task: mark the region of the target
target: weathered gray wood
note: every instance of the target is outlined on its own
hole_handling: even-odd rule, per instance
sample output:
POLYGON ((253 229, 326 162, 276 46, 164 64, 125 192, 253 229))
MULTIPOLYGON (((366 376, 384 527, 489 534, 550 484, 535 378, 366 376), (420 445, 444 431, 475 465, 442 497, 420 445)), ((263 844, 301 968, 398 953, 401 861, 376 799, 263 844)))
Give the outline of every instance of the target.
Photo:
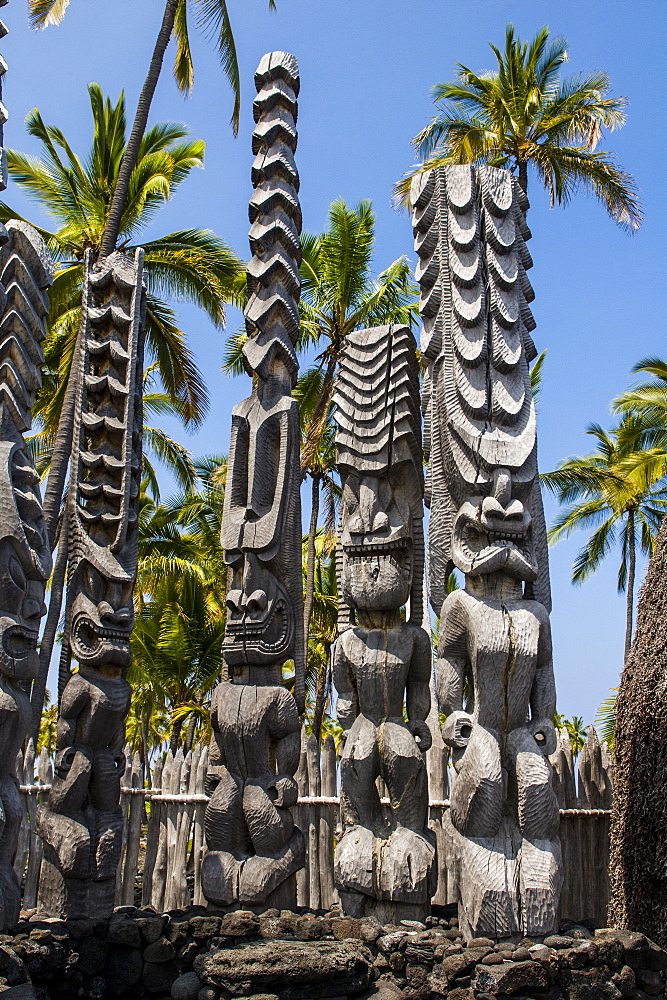
MULTIPOLYGON (((43 516, 38 476, 23 436, 31 428, 31 412, 39 386, 48 308, 48 288, 54 276, 51 261, 40 235, 25 223, 12 220, 0 228, 0 484, 3 500, 0 511, 0 578, 3 582, 0 621, 0 931, 7 931, 17 923, 20 906, 20 883, 14 864, 20 831, 27 818, 16 785, 16 761, 31 728, 30 702, 26 689, 39 672, 39 658, 36 650, 46 584, 51 568, 51 555, 43 516)), ((25 840, 20 849, 17 867, 22 869, 25 859, 25 840)), ((2 150, 3 166, 0 175, 0 187, 5 187, 6 167, 2 150)))
MULTIPOLYGON (((161 802, 158 818, 157 842, 155 862, 153 870, 153 881, 152 904, 159 911, 164 909, 165 890, 168 871, 168 848, 167 844, 168 836, 168 821, 169 801, 161 802)), ((180 768, 176 759, 168 754, 164 763, 162 774, 162 792, 166 795, 174 794, 177 789, 177 784, 180 780, 180 768)))
MULTIPOLYGON (((308 810, 308 829, 307 850, 309 861, 309 905, 315 909, 319 909, 321 905, 320 888, 320 860, 318 810, 316 805, 309 805, 308 810)), ((319 762, 319 748, 315 737, 312 733, 307 740, 307 758, 309 789, 312 796, 319 797, 321 793, 321 780, 319 762)))
MULTIPOLYGON (((186 879, 186 860, 188 853, 188 845, 194 809, 194 802, 190 801, 182 803, 178 816, 176 840, 173 855, 172 869, 170 879, 173 893, 172 902, 173 908, 186 908, 190 903, 190 897, 186 879)), ((191 798, 195 793, 197 778, 199 758, 199 749, 193 750, 188 753, 181 780, 182 793, 191 798)))
MULTIPOLYGON (((308 763, 307 752, 307 735, 304 726, 301 732, 300 753, 299 764, 294 776, 297 783, 298 793, 298 799, 303 799, 309 795, 308 763)), ((299 906, 309 906, 310 864, 309 854, 306 849, 303 867, 296 873, 297 891, 297 902, 299 906)), ((291 809, 296 828, 303 830, 307 827, 307 807, 299 804, 299 800, 291 809)))
POLYGON ((126 762, 123 751, 125 721, 132 691, 124 676, 130 664, 130 636, 134 618, 133 589, 137 566, 137 516, 141 475, 143 332, 146 293, 143 278, 143 251, 137 250, 134 260, 118 252, 94 261, 90 252, 85 260, 81 333, 76 364, 81 375, 77 388, 66 516, 68 537, 68 581, 59 691, 59 717, 55 777, 48 804, 38 807, 36 823, 45 845, 39 893, 40 907, 53 916, 107 917, 113 910, 124 822, 119 793, 126 762), (78 661, 79 671, 70 675, 71 657, 78 661))
MULTIPOLYGON (((13 861, 13 866, 19 885, 21 885, 29 856, 31 823, 30 802, 35 797, 28 795, 20 795, 20 826, 17 841, 16 851, 13 861)), ((15 774, 19 786, 32 784, 34 780, 34 743, 31 737, 25 750, 19 748, 16 759, 15 774)))
MULTIPOLYGON (((161 805, 158 798, 154 797, 150 802, 147 827, 145 856, 142 883, 142 906, 154 905, 153 901, 154 889, 154 876, 157 859, 160 827, 161 805)), ((157 760, 150 783, 153 788, 159 792, 163 786, 163 760, 157 760)))
MULTIPOLYGON (((195 806, 193 825, 193 863, 194 885, 193 904, 200 905, 206 901, 202 891, 201 878, 201 865, 205 848, 204 827, 205 804, 198 801, 195 806)), ((205 794, 205 782, 208 765, 208 751, 207 747, 202 747, 198 763, 195 791, 198 797, 205 794)))
POLYGON ((532 264, 524 242, 530 235, 523 216, 528 201, 509 171, 483 166, 447 166, 416 176, 411 189, 423 324, 422 357, 427 369, 424 382, 425 450, 429 465, 426 493, 431 512, 429 523, 429 581, 431 605, 439 616, 438 691, 441 711, 448 717, 442 734, 453 752, 456 775, 451 788, 451 807, 445 821, 448 888, 460 902, 460 924, 465 937, 516 938, 555 931, 562 873, 558 832, 558 806, 546 757, 557 749, 551 717, 556 709, 549 622, 550 596, 546 534, 538 479, 535 416, 528 365, 537 354, 529 333, 535 325, 527 303, 534 297, 524 270, 532 264), (466 588, 447 595, 447 582, 453 565, 466 576, 466 588), (464 696, 466 682, 474 691, 474 707, 467 713, 464 696))
POLYGON ((586 742, 580 754, 578 764, 579 808, 606 809, 611 809, 612 787, 611 778, 603 761, 602 747, 599 742, 595 729, 591 726, 588 731, 586 742))
POLYGON ((285 52, 265 54, 255 74, 253 152, 250 247, 253 256, 248 268, 248 302, 244 311, 248 338, 243 346, 244 366, 253 377, 252 396, 233 407, 221 540, 230 569, 223 655, 226 668, 212 699, 208 786, 211 796, 204 821, 208 850, 201 868, 203 895, 216 906, 242 906, 260 909, 296 906, 296 873, 304 863, 304 840, 289 811, 298 796, 294 773, 299 762, 300 714, 304 706, 304 652, 301 552, 300 469, 298 403, 290 396, 299 371, 294 346, 300 329, 298 313, 301 215, 298 198, 298 176, 294 162, 299 77, 296 59, 285 52), (281 665, 291 658, 295 665, 295 698, 282 687, 281 665))
POLYGON ((407 327, 386 326, 357 331, 346 337, 334 396, 338 469, 342 480, 341 520, 338 549, 339 633, 332 654, 338 720, 347 734, 341 762, 341 817, 344 833, 335 851, 335 881, 344 911, 355 916, 372 913, 384 921, 426 917, 435 881, 435 838, 427 828, 428 783, 424 754, 432 742, 426 719, 430 708, 429 681, 432 670, 431 640, 423 628, 423 485, 418 370, 415 340, 407 327), (386 813, 381 802, 382 781, 391 803, 386 813), (409 621, 401 622, 401 609, 409 601, 409 621))
MULTIPOLYGON (((127 829, 127 843, 124 861, 122 888, 122 905, 134 905, 135 884, 140 848, 141 829, 144 807, 143 797, 138 794, 132 794, 130 799, 127 829)), ((134 793, 139 792, 143 786, 141 758, 136 752, 132 759, 132 766, 129 785, 134 793)))
MULTIPOLYGON (((320 903, 322 908, 329 909, 334 901, 333 858, 334 843, 333 845, 332 805, 322 804, 320 809, 319 828, 320 903)), ((329 734, 320 748, 321 796, 326 797, 334 797, 336 793, 336 755, 333 737, 329 734)))

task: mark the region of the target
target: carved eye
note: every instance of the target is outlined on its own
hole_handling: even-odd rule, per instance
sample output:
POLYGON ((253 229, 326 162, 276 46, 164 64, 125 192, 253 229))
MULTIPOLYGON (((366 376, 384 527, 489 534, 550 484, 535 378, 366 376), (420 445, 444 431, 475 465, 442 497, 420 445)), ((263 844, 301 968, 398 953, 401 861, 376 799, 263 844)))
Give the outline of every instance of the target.
POLYGON ((100 603, 104 598, 106 589, 104 580, 100 573, 89 563, 85 562, 83 569, 83 582, 85 591, 88 597, 95 603, 100 603))
POLYGON ((26 588, 26 575, 20 563, 17 559, 13 557, 9 559, 8 570, 11 579, 18 589, 22 591, 26 588))

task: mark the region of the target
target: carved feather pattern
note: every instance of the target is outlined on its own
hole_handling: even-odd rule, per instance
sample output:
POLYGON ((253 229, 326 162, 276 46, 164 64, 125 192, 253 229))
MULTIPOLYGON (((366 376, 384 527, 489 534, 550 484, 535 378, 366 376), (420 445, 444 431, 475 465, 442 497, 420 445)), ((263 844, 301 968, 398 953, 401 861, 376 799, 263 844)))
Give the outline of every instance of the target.
MULTIPOLYGON (((529 203, 515 180, 506 170, 483 166, 447 166, 417 176, 412 184, 413 222, 423 325, 421 351, 427 365, 423 401, 425 420, 425 449, 429 463, 425 499, 431 510, 429 557, 430 599, 438 613, 446 594, 445 585, 450 568, 451 526, 454 515, 468 496, 489 494, 495 467, 511 469, 514 493, 535 510, 536 534, 545 532, 539 490, 534 488, 537 474, 535 416, 528 363, 537 355, 530 333, 536 326, 528 304, 535 297, 525 271, 533 265, 525 243, 530 237, 524 214, 529 203)), ((550 600, 545 538, 535 537, 541 575, 534 593, 549 608, 550 600)))
MULTIPOLYGON (((26 547, 29 557, 45 584, 51 570, 51 554, 44 521, 38 476, 22 435, 31 429, 32 410, 37 392, 41 385, 41 368, 49 302, 48 289, 53 279, 53 266, 45 244, 37 232, 25 222, 12 219, 3 230, 4 242, 0 249, 0 425, 3 447, 10 447, 7 471, 21 526, 14 538, 26 547)), ((5 511, 5 531, 11 522, 9 512, 5 511)))
POLYGON ((419 375, 414 336, 407 326, 381 326, 355 331, 346 338, 333 397, 335 407, 337 464, 353 470, 381 474, 395 464, 408 461, 412 463, 419 479, 422 475, 421 424, 419 390, 419 375))
POLYGON ((48 290, 53 278, 52 264, 43 241, 37 232, 24 222, 13 220, 6 225, 6 240, 0 251, 0 395, 19 433, 24 434, 31 426, 31 412, 37 392, 41 385, 42 345, 46 335, 46 324, 49 305, 48 290))
POLYGON ((299 86, 298 65, 294 56, 281 52, 272 52, 263 57, 254 76, 258 93, 252 107, 256 125, 252 138, 252 150, 255 155, 252 171, 254 190, 249 207, 251 226, 249 240, 252 256, 247 275, 249 298, 244 314, 248 339, 243 348, 245 366, 250 374, 256 373, 266 380, 276 357, 281 360, 295 385, 298 367, 294 349, 299 329, 298 301, 300 296, 301 212, 298 198, 299 180, 294 158, 297 142, 296 120, 299 86))
MULTIPOLYGON (((337 464, 343 479, 352 472, 377 476, 385 475, 394 465, 405 464, 410 490, 413 513, 414 552, 413 583, 410 605, 410 620, 422 625, 424 549, 422 519, 423 473, 418 363, 414 336, 408 327, 388 325, 354 331, 346 339, 340 362, 333 398, 336 429, 337 464)), ((339 629, 344 630, 351 621, 349 610, 342 599, 339 603, 339 629)), ((340 594, 342 557, 339 546, 337 553, 337 575, 340 594)))
POLYGON ((118 252, 93 264, 90 256, 86 258, 84 284, 79 396, 76 404, 70 492, 71 574, 79 558, 85 555, 107 578, 135 580, 137 558, 137 511, 141 470, 143 335, 143 316, 145 305, 145 289, 143 281, 143 251, 138 250, 133 261, 118 252))

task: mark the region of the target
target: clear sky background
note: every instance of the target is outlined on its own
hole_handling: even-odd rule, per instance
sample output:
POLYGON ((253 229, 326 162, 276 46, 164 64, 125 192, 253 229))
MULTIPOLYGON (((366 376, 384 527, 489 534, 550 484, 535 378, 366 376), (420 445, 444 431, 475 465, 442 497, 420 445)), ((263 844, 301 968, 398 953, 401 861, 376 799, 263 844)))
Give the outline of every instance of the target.
MULTIPOLYGON (((228 124, 233 102, 212 46, 194 33, 195 91, 187 102, 179 95, 170 75, 172 48, 153 105, 152 119, 184 120, 207 143, 206 166, 189 179, 146 234, 146 239, 189 226, 210 227, 223 236, 242 258, 247 258, 247 205, 250 194, 253 73, 263 52, 281 48, 297 55, 301 73, 298 162, 305 230, 320 231, 326 226, 328 205, 340 195, 351 204, 371 197, 377 216, 376 272, 404 253, 414 262, 410 221, 390 206, 391 185, 412 162, 410 140, 433 112, 429 92, 435 82, 452 79, 456 61, 481 71, 495 67, 488 41, 502 46, 507 21, 513 21, 521 37, 530 38, 543 24, 568 40, 569 72, 608 71, 615 94, 629 98, 628 124, 605 141, 622 165, 637 178, 647 218, 639 233, 630 237, 614 225, 597 202, 581 196, 565 209, 549 210, 548 198, 533 176, 530 180, 534 302, 537 350, 548 349, 538 416, 541 470, 551 470, 564 457, 592 450, 584 429, 593 420, 610 427, 609 401, 630 384, 630 367, 647 354, 666 356, 664 318, 666 200, 664 171, 667 95, 664 87, 667 8, 663 0, 366 0, 278 0, 278 12, 270 13, 264 0, 229 0, 241 71, 243 98, 240 137, 234 141, 228 124)), ((125 88, 131 119, 161 19, 164 0, 72 0, 63 25, 35 33, 28 28, 25 0, 12 0, 1 14, 10 31, 0 47, 9 66, 3 95, 11 117, 5 129, 6 146, 37 153, 37 144, 24 133, 23 118, 36 105, 48 123, 60 126, 77 152, 86 152, 92 131, 86 84, 94 79, 113 99, 125 88)), ((618 680, 622 662, 625 601, 616 595, 617 556, 582 588, 570 586, 571 563, 583 536, 552 549, 554 655, 560 712, 593 721, 598 706, 618 680)), ((211 412, 204 426, 190 439, 175 425, 168 427, 197 454, 228 450, 231 406, 249 392, 247 378, 227 379, 219 372, 224 340, 196 310, 183 307, 180 317, 211 390, 211 412)), ((27 218, 46 223, 12 184, 3 197, 27 218)), ((230 309, 229 330, 238 327, 241 316, 230 309)), ((547 497, 547 516, 556 509, 547 497)))

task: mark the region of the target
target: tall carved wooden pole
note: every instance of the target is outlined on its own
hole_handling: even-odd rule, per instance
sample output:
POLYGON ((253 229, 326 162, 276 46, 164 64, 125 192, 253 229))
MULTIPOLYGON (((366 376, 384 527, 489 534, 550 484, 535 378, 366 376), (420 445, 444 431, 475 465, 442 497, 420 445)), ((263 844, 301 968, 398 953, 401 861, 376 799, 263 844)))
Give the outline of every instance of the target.
POLYGON ((427 915, 436 880, 434 837, 427 828, 428 788, 425 754, 432 742, 426 719, 430 709, 431 643, 423 627, 423 486, 419 381, 415 340, 408 328, 387 326, 356 331, 346 339, 335 395, 337 462, 342 482, 341 523, 338 554, 339 604, 339 634, 332 652, 338 719, 347 735, 341 762, 341 818, 345 832, 335 852, 335 878, 344 911, 352 916, 374 915, 383 922, 408 918, 422 919, 427 915), (375 779, 383 778, 390 798, 390 817, 385 821, 375 779), (410 620, 401 622, 401 608, 410 600, 410 620))
POLYGON ((52 279, 52 265, 41 237, 24 222, 10 221, 0 232, 0 341, 0 930, 9 930, 19 919, 21 888, 12 866, 23 812, 15 772, 17 755, 27 737, 31 720, 29 685, 38 672, 37 645, 40 619, 44 612, 45 586, 51 570, 51 556, 42 510, 38 476, 22 436, 31 428, 31 411, 39 385, 48 307, 48 288, 52 279))
POLYGON ((37 829, 45 844, 39 891, 39 906, 50 915, 101 917, 110 914, 114 904, 115 880, 121 847, 120 781, 125 769, 123 746, 131 689, 124 676, 130 664, 130 636, 134 620, 133 591, 137 568, 137 513, 141 472, 143 335, 145 295, 142 273, 143 251, 139 250, 133 260, 117 253, 93 263, 90 255, 86 258, 83 294, 81 352, 67 507, 69 554, 65 636, 63 642, 55 775, 48 802, 37 809, 37 829), (78 660, 78 672, 69 674, 70 658, 78 660))
POLYGON ((413 184, 412 201, 424 330, 421 355, 427 365, 424 399, 428 471, 430 601, 440 620, 437 669, 440 710, 447 716, 442 733, 452 752, 455 771, 446 834, 448 879, 460 906, 460 922, 466 938, 484 935, 500 938, 545 934, 555 929, 562 874, 558 828, 559 816, 548 757, 557 747, 552 721, 555 699, 549 618, 550 600, 545 528, 538 480, 535 417, 528 364, 536 355, 530 332, 535 325, 527 303, 534 297, 525 272, 532 263, 526 247, 525 196, 509 173, 498 168, 463 166, 445 167, 419 176, 413 184), (446 581, 453 566, 465 574, 465 588, 446 595, 446 581))
POLYGON ((264 55, 254 76, 258 92, 253 108, 256 125, 252 138, 254 191, 249 207, 251 261, 248 271, 249 300, 245 314, 248 339, 243 348, 245 369, 253 376, 252 396, 234 407, 221 537, 229 572, 226 630, 223 651, 227 675, 215 690, 212 701, 212 734, 207 783, 211 798, 204 817, 208 851, 202 863, 202 890, 211 904, 232 908, 294 907, 296 903, 296 872, 304 864, 304 841, 288 810, 297 800, 296 770, 300 751, 300 719, 304 697, 304 652, 301 565, 301 527, 298 405, 290 396, 299 370, 294 347, 300 326, 298 316, 301 213, 298 200, 298 176, 294 162, 299 81, 296 58, 280 51, 264 55), (282 685, 282 665, 291 658, 295 667, 295 699, 282 685))
MULTIPOLYGON (((38 670, 37 646, 40 620, 43 614, 45 588, 51 569, 51 555, 45 528, 38 476, 22 435, 31 429, 31 413, 40 384, 48 307, 48 290, 53 278, 53 266, 41 237, 26 223, 13 220, 0 230, 0 931, 8 931, 18 922, 22 890, 13 868, 22 812, 15 769, 17 757, 28 735, 31 721, 29 687, 38 670)), ((0 191, 7 187, 7 170, 3 130, 8 114, 2 100, 2 86, 6 65, 0 56, 0 191)), ((7 28, 0 20, 0 38, 7 34, 7 28)))

